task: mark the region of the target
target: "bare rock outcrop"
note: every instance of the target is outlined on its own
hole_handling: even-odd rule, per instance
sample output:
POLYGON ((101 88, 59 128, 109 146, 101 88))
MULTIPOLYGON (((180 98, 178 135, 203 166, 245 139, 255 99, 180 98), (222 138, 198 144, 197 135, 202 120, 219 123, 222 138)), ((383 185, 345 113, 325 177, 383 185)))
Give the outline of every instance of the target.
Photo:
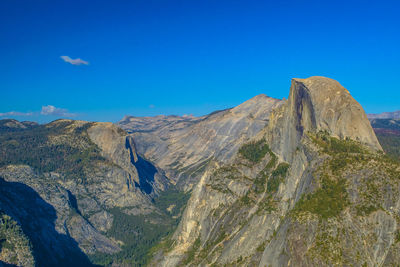
POLYGON ((359 141, 376 150, 382 150, 368 119, 361 105, 350 95, 349 91, 342 86, 336 81, 332 79, 318 76, 314 76, 306 79, 292 79, 289 97, 285 105, 275 111, 271 115, 271 122, 269 126, 271 134, 269 139, 272 147, 287 160, 289 160, 304 134, 308 132, 314 132, 325 131, 332 136, 342 139, 348 138, 359 141))
POLYGON ((139 185, 139 179, 137 170, 132 163, 136 162, 138 159, 133 142, 132 137, 128 136, 118 127, 111 123, 106 123, 103 122, 99 123, 94 123, 88 130, 88 134, 90 138, 101 150, 102 155, 121 167, 126 171, 127 171, 134 181, 136 181, 139 185))
POLYGON ((259 133, 267 124, 271 111, 281 105, 284 101, 261 94, 233 108, 212 113, 203 117, 179 116, 133 117, 126 117, 117 124, 125 130, 133 134, 138 152, 164 170, 169 178, 187 191, 198 182, 208 163, 213 159, 224 162, 231 161, 241 145, 259 133))

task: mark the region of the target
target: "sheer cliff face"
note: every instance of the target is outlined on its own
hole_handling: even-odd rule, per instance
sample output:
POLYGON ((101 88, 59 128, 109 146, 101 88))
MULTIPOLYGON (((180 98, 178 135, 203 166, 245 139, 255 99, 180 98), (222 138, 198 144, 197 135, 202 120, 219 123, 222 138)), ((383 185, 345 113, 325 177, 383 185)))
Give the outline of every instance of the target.
POLYGON ((186 190, 191 189, 193 185, 197 183, 206 168, 212 159, 223 162, 231 161, 241 144, 258 134, 267 123, 271 111, 284 102, 264 95, 259 95, 232 109, 216 112, 209 115, 197 118, 193 117, 163 116, 148 118, 127 117, 118 123, 120 127, 133 134, 138 152, 153 162, 167 173, 167 176, 174 180, 178 185, 186 190))
POLYGON ((90 138, 101 150, 103 156, 124 170, 128 175, 127 185, 135 188, 139 188, 143 191, 152 196, 166 189, 170 183, 168 179, 162 174, 162 172, 154 167, 145 165, 152 165, 137 155, 133 137, 128 135, 122 130, 111 123, 94 123, 88 130, 88 134, 90 138))
POLYGON ((361 265, 376 266, 395 264, 399 259, 400 164, 381 154, 381 148, 362 108, 340 84, 330 79, 321 77, 313 77, 306 79, 293 79, 289 99, 271 112, 265 127, 237 152, 229 162, 213 160, 195 187, 180 224, 173 237, 164 241, 167 247, 155 255, 153 264, 159 266, 204 266, 208 265, 259 266, 361 265))
POLYGON ((271 146, 279 152, 285 160, 289 159, 304 134, 310 131, 312 132, 325 131, 330 135, 341 139, 348 138, 359 141, 377 150, 381 150, 381 147, 377 139, 362 107, 350 94, 347 90, 336 81, 328 78, 315 76, 307 79, 293 79, 290 90, 289 99, 281 109, 276 111, 271 118, 271 122, 269 126, 271 134, 270 139, 271 146))

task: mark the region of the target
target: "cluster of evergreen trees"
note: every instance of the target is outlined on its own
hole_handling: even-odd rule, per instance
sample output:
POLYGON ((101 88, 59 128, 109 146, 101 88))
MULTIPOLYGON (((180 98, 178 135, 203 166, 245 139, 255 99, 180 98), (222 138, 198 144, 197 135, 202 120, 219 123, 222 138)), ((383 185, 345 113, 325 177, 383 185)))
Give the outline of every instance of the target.
POLYGON ((115 254, 108 254, 98 253, 90 256, 91 260, 96 264, 107 266, 116 263, 125 264, 131 266, 144 266, 149 260, 151 256, 151 248, 158 244, 161 239, 174 231, 179 221, 179 218, 190 195, 176 190, 171 189, 164 192, 158 197, 154 201, 155 206, 158 207, 160 212, 153 213, 145 216, 141 215, 131 215, 120 208, 115 208, 108 210, 113 216, 113 226, 107 231, 106 235, 123 242, 122 251, 115 254), (175 205, 171 211, 167 210, 170 205, 175 205))
POLYGON ((256 163, 260 162, 263 157, 268 153, 271 151, 265 139, 261 139, 261 140, 255 142, 251 142, 243 145, 239 150, 239 152, 243 157, 247 159, 251 162, 256 163))
POLYGON ((76 128, 74 132, 64 142, 54 143, 50 141, 51 136, 58 136, 64 134, 65 128, 72 123, 67 121, 65 122, 59 122, 53 126, 44 125, 39 126, 17 131, 0 131, 0 167, 12 164, 24 164, 32 167, 39 172, 49 172, 54 171, 64 173, 66 177, 70 177, 81 178, 85 176, 84 169, 89 166, 92 161, 103 160, 101 156, 98 148, 89 138, 85 130, 89 127, 89 123, 81 127, 76 128), (75 144, 82 144, 79 147, 75 144))

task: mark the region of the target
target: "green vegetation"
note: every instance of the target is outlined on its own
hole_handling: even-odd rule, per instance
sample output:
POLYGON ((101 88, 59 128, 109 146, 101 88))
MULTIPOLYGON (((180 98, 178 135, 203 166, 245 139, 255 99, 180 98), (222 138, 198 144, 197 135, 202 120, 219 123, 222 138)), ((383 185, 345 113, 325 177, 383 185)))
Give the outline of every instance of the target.
POLYGON ((8 236, 12 231, 13 235, 21 235, 20 230, 16 222, 12 220, 9 216, 1 212, 0 225, 0 252, 2 248, 4 248, 12 250, 14 249, 14 245, 11 240, 9 240, 8 236))
POLYGON ((271 159, 267 164, 264 169, 264 172, 273 168, 276 164, 278 160, 277 156, 271 151, 269 153, 271 157, 271 159))
POLYGON ((108 254, 98 253, 90 256, 91 261, 96 264, 108 266, 114 263, 123 264, 127 264, 131 266, 143 266, 147 264, 152 254, 156 251, 154 247, 160 248, 159 242, 164 238, 162 246, 167 246, 171 244, 171 240, 166 237, 172 234, 178 224, 182 212, 190 195, 182 192, 171 189, 164 192, 157 198, 154 201, 155 206, 159 208, 162 213, 154 213, 147 215, 130 215, 120 208, 115 208, 108 210, 114 217, 113 224, 111 228, 107 231, 106 235, 115 239, 123 242, 122 251, 112 255, 108 254), (167 210, 171 205, 175 205, 171 212, 167 210))
POLYGON ((214 183, 210 185, 212 189, 221 193, 234 195, 234 193, 224 184, 216 184, 214 183))
POLYGON ((8 256, 7 262, 13 264, 18 265, 17 253, 24 258, 26 264, 30 265, 34 265, 34 260, 32 254, 32 246, 28 239, 23 232, 19 224, 9 216, 0 210, 0 254, 4 250, 8 250, 4 254, 8 256))
POLYGON ((381 205, 384 201, 384 195, 385 193, 381 190, 389 185, 388 181, 386 181, 379 179, 374 175, 369 176, 364 178, 360 186, 359 193, 360 199, 357 204, 354 208, 357 216, 367 216, 374 212, 378 210, 383 210, 381 205))
MULTIPOLYGON (((195 177, 202 174, 206 169, 209 163, 212 161, 213 157, 211 157, 207 159, 200 163, 193 164, 182 168, 179 168, 175 167, 176 171, 186 177, 195 177)), ((177 163, 170 165, 173 166, 177 164, 177 163)))
POLYGON ((265 188, 265 184, 268 176, 267 176, 268 174, 264 172, 261 172, 256 178, 254 181, 253 187, 255 192, 256 193, 258 194, 264 192, 265 188))
POLYGON ((283 182, 289 168, 289 164, 287 163, 280 163, 277 167, 272 173, 271 176, 268 180, 267 187, 267 191, 270 193, 276 192, 278 189, 281 182, 283 182))
POLYGON ((260 215, 263 211, 269 213, 270 213, 277 210, 277 202, 273 199, 272 195, 269 195, 263 199, 259 204, 257 211, 257 214, 260 215))
POLYGON ((186 257, 182 264, 185 266, 186 265, 192 261, 194 260, 195 256, 199 249, 201 244, 201 240, 199 236, 195 241, 190 250, 186 252, 186 257))
POLYGON ((244 179, 249 179, 240 173, 238 169, 230 164, 230 166, 226 166, 219 168, 214 171, 212 175, 213 177, 213 182, 209 184, 206 185, 209 186, 214 190, 222 193, 235 195, 233 194, 235 193, 231 191, 227 185, 227 180, 234 180, 243 178, 244 179))
POLYGON ((255 193, 259 194, 265 191, 265 185, 267 181, 268 176, 270 175, 271 171, 275 166, 278 160, 276 155, 270 150, 269 149, 269 153, 271 158, 270 160, 264 168, 257 176, 254 182, 253 188, 254 188, 255 193))
MULTIPOLYGON (((200 250, 199 251, 199 246, 193 246, 192 249, 195 248, 197 248, 197 253, 198 251, 197 258, 201 260, 206 258, 213 249, 216 246, 223 241, 227 236, 226 232, 222 229, 218 229, 220 230, 216 233, 220 233, 217 236, 212 239, 207 240, 207 241, 204 245, 204 247, 200 250)), ((194 264, 192 261, 194 260, 194 256, 193 258, 192 255, 196 254, 191 252, 190 255, 191 256, 187 258, 185 262, 194 264), (187 260, 190 259, 190 261, 187 260)))
POLYGON ((289 164, 287 163, 280 163, 276 169, 272 172, 272 176, 277 177, 285 177, 289 168, 289 164))
POLYGON ((323 177, 321 183, 321 187, 314 192, 310 194, 305 195, 297 202, 293 211, 296 214, 303 212, 309 212, 318 216, 322 219, 326 219, 338 216, 349 204, 348 195, 346 189, 346 180, 342 178, 335 180, 327 177, 323 177))
POLYGON ((395 160, 400 161, 400 132, 399 135, 381 133, 377 133, 377 137, 383 149, 387 154, 390 157, 395 160))
POLYGON ((240 204, 245 206, 249 206, 249 205, 254 203, 254 199, 253 201, 249 196, 249 194, 247 194, 245 195, 239 199, 240 204))
POLYGON ((267 153, 271 152, 271 151, 265 139, 262 139, 256 142, 251 142, 243 145, 239 150, 239 154, 243 156, 246 159, 253 163, 257 163, 261 161, 261 160, 266 154, 267 153))
POLYGON ((400 230, 397 230, 395 234, 395 242, 398 243, 400 242, 400 230))
POLYGON ((0 132, 0 167, 12 164, 25 164, 30 166, 40 172, 49 172, 54 171, 64 173, 67 178, 83 179, 85 175, 85 169, 96 161, 100 161, 104 160, 100 155, 99 149, 90 139, 87 134, 86 129, 91 126, 89 122, 81 127, 75 128, 68 141, 64 139, 58 142, 52 142, 53 137, 61 137, 66 133, 66 128, 73 123, 69 121, 62 121, 60 122, 54 122, 49 125, 42 125, 27 129, 15 132, 0 132))
POLYGON ((330 163, 329 166, 333 173, 336 173, 346 167, 347 163, 348 163, 348 159, 346 157, 342 157, 338 156, 336 157, 335 157, 328 163, 330 163))
MULTIPOLYGON (((264 158, 265 154, 268 152, 271 158, 263 170, 259 173, 254 181, 253 187, 254 193, 259 194, 265 191, 265 185, 267 182, 267 192, 270 193, 276 192, 287 173, 290 164, 285 163, 281 163, 273 170, 278 160, 277 156, 273 153, 267 144, 265 139, 262 139, 256 142, 251 142, 242 146, 238 152, 245 158, 254 163, 260 162, 262 158, 264 158)), ((251 198, 247 195, 242 197, 241 201, 244 205, 250 203, 251 198)))
POLYGON ((400 161, 400 119, 371 119, 371 124, 374 129, 376 135, 383 149, 387 154, 390 158, 400 161))
POLYGON ((314 246, 308 252, 312 258, 318 258, 322 260, 325 264, 330 266, 334 265, 339 266, 343 266, 343 251, 341 241, 341 232, 343 232, 338 229, 337 233, 329 231, 333 226, 329 225, 324 225, 319 228, 315 238, 314 246))
POLYGON ((318 145, 323 149, 323 152, 331 155, 341 153, 367 153, 367 151, 357 142, 353 140, 349 139, 342 140, 334 137, 329 136, 329 135, 326 131, 322 131, 316 134, 316 136, 310 135, 311 139, 318 145))
POLYGON ((288 163, 282 162, 273 170, 277 162, 277 158, 272 151, 270 152, 271 160, 267 164, 263 170, 258 174, 253 184, 252 189, 247 192, 244 196, 240 198, 238 202, 239 206, 248 206, 254 204, 260 196, 260 194, 266 191, 268 194, 259 202, 257 212, 258 215, 265 211, 269 213, 277 210, 277 202, 274 198, 273 194, 277 192, 279 186, 284 180, 290 167, 288 163), (265 184, 267 186, 265 189, 265 184))
POLYGON ((147 259, 147 261, 151 259, 155 253, 162 251, 163 252, 169 252, 173 247, 174 243, 174 239, 172 239, 173 233, 174 233, 172 230, 171 232, 162 238, 156 245, 152 246, 148 252, 146 257, 147 259))
POLYGON ((370 204, 368 206, 368 204, 366 205, 360 205, 356 206, 356 212, 358 216, 367 216, 378 209, 379 208, 374 205, 370 204))
POLYGON ((284 180, 287 174, 289 168, 289 164, 284 162, 280 163, 276 166, 278 159, 276 155, 270 150, 267 150, 271 158, 262 171, 257 175, 255 179, 251 190, 250 190, 242 197, 238 200, 239 207, 244 206, 248 206, 254 204, 260 196, 258 195, 266 191, 269 194, 264 197, 264 199, 258 203, 257 215, 264 211, 266 211, 269 213, 276 210, 277 205, 272 194, 277 192, 279 186, 284 180), (266 184, 268 186, 265 188, 266 184))
MULTIPOLYGON (((373 212, 382 208, 380 205, 384 200, 382 189, 386 186, 393 182, 397 183, 400 177, 399 173, 398 164, 392 157, 370 151, 360 143, 352 140, 340 140, 336 138, 328 136, 326 132, 321 132, 314 136, 310 136, 315 143, 322 148, 322 151, 330 156, 317 172, 323 177, 322 184, 327 181, 346 181, 343 179, 337 179, 334 177, 340 177, 350 171, 361 170, 369 169, 368 174, 363 177, 359 184, 359 193, 360 199, 357 204, 353 206, 353 209, 358 216, 367 216, 373 212), (376 177, 376 172, 372 171, 376 168, 379 169, 378 173, 383 173, 384 177, 389 179, 380 179, 376 177)), ((349 201, 345 198, 337 198, 338 203, 334 205, 335 199, 326 195, 326 203, 332 203, 332 208, 331 213, 335 215, 335 209, 338 213, 349 201)), ((345 187, 336 183, 335 191, 343 189, 343 193, 345 193, 345 187)), ((297 205, 311 205, 316 204, 309 200, 306 204, 302 197, 302 202, 297 205)), ((312 194, 320 193, 319 197, 323 196, 321 188, 312 194)), ((323 209, 315 207, 311 210, 320 211, 323 209)), ((323 217, 328 217, 326 213, 323 212, 323 217)), ((331 182, 331 186, 335 184, 331 182)))
POLYGON ((175 189, 169 189, 159 194, 161 195, 153 200, 153 201, 156 207, 160 208, 159 209, 173 217, 173 216, 177 216, 182 212, 186 205, 186 204, 190 197, 190 192, 186 193, 184 193, 175 189), (171 212, 167 210, 171 205, 175 205, 171 212))
POLYGON ((374 129, 385 130, 400 131, 400 119, 374 119, 372 120, 371 121, 371 125, 374 129))
POLYGON ((119 208, 114 208, 109 211, 114 217, 113 225, 109 231, 107 231, 107 236, 112 237, 123 242, 122 251, 111 255, 98 253, 90 258, 95 264, 108 265, 115 263, 127 264, 135 266, 141 266, 145 264, 147 259, 147 253, 154 244, 171 231, 170 222, 166 221, 162 223, 151 223, 152 217, 156 219, 158 215, 154 214, 149 216, 137 215, 130 215, 125 213, 119 208))
POLYGON ((264 251, 266 246, 266 242, 265 241, 259 245, 256 249, 256 251, 261 252, 263 252, 264 251))
POLYGON ((213 174, 214 179, 228 179, 233 180, 237 179, 242 176, 238 169, 236 167, 232 166, 224 166, 215 170, 213 174))
POLYGON ((34 128, 38 126, 38 124, 30 122, 19 122, 13 119, 4 119, 0 120, 0 132, 16 132, 23 131, 29 128, 34 128), (18 127, 22 124, 25 127, 18 127), (18 126, 16 127, 11 127, 13 126, 11 125, 18 126))
POLYGON ((327 166, 332 172, 336 176, 349 165, 353 165, 359 163, 365 163, 372 154, 362 144, 356 141, 349 139, 342 140, 328 135, 327 132, 320 132, 316 135, 309 135, 312 141, 320 147, 323 153, 331 156, 330 160, 327 161, 327 166))

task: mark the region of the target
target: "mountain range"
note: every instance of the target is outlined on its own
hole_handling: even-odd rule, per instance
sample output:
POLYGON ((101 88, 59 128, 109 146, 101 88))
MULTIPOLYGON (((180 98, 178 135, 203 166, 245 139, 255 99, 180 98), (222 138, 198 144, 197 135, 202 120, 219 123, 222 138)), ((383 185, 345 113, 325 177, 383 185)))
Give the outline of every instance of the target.
POLYGON ((368 118, 373 119, 400 119, 400 109, 399 111, 389 112, 385 112, 377 114, 367 114, 368 118))
POLYGON ((318 265, 395 266, 400 260, 400 122, 395 112, 367 116, 359 103, 336 80, 316 76, 305 79, 292 79, 288 100, 259 95, 233 108, 217 111, 201 117, 185 116, 125 117, 117 123, 90 122, 62 119, 43 125, 13 120, 0 120, 0 259, 4 265, 35 266, 310 266, 318 265))

